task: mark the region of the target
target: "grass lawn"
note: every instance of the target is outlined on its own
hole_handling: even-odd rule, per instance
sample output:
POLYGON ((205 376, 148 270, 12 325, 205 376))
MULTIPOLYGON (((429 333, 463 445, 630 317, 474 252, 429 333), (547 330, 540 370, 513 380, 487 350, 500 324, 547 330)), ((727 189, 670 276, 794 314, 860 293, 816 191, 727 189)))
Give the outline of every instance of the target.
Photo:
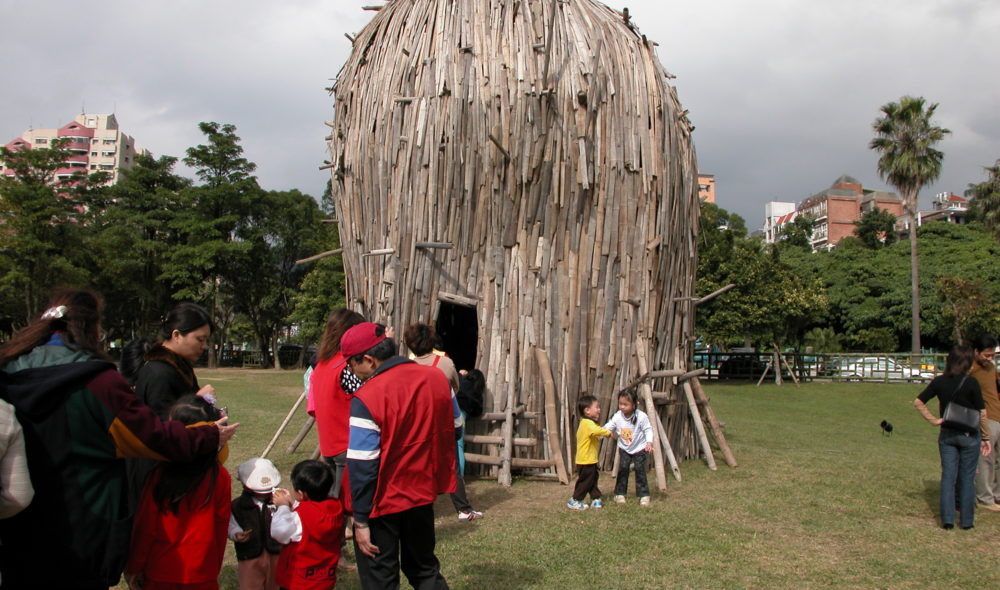
MULTIPOLYGON (((510 489, 499 488, 494 479, 468 479, 470 500, 487 518, 473 523, 458 523, 447 497, 438 501, 438 555, 452 589, 721 588, 1000 588, 997 537, 1000 532, 1000 514, 978 511, 975 530, 941 530, 937 520, 939 466, 935 430, 911 407, 920 385, 810 383, 801 388, 704 383, 739 463, 737 468, 728 468, 717 454, 718 472, 710 472, 700 460, 682 463, 682 483, 669 478, 667 493, 654 492, 652 505, 641 509, 633 496, 624 507, 611 503, 603 509, 574 512, 564 508, 572 489, 554 482, 517 479, 510 489), (892 437, 883 436, 879 424, 885 418, 896 427, 892 437)), ((199 380, 216 386, 221 402, 242 426, 231 446, 230 471, 243 460, 260 453, 301 391, 300 372, 230 370, 200 371, 199 380)), ((284 475, 315 448, 315 433, 293 455, 284 451, 305 420, 302 409, 270 455, 284 475)), ((222 575, 222 588, 238 588, 231 545, 222 575)), ((360 589, 355 574, 347 573, 336 588, 360 589)), ((605 472, 600 481, 609 501, 613 482, 605 472)))

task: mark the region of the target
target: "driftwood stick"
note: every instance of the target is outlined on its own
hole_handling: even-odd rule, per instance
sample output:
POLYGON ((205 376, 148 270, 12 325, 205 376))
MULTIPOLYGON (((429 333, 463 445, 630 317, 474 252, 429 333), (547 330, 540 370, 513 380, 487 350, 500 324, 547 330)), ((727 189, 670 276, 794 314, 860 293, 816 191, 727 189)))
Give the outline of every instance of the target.
MULTIPOLYGON (((659 436, 653 436, 654 456, 654 464, 656 471, 657 486, 660 491, 666 491, 667 486, 664 469, 662 451, 659 436)), ((642 398, 645 404, 645 410, 648 416, 656 415, 656 409, 652 395, 651 388, 644 380, 639 386, 642 398)), ((636 358, 638 368, 641 374, 646 375, 648 371, 646 360, 646 352, 644 343, 640 334, 636 340, 636 358)), ((651 424, 653 429, 657 429, 657 424, 651 424)))
POLYGON ((695 300, 694 303, 696 306, 705 303, 714 298, 722 294, 735 287, 735 284, 729 284, 705 296, 695 300))
POLYGON ((286 454, 290 454, 296 451, 296 450, 309 432, 315 423, 315 418, 309 416, 296 436, 286 449, 286 454))
POLYGON ((342 252, 342 248, 338 248, 333 250, 328 251, 309 257, 295 261, 295 265, 299 265, 318 260, 327 256, 338 254, 342 252))
POLYGON ((275 433, 270 441, 261 454, 261 458, 266 458, 268 454, 298 409, 302 402, 306 397, 308 391, 304 390, 296 401, 275 433))
POLYGON ((681 383, 690 379, 698 377, 707 373, 707 368, 702 368, 698 369, 684 373, 677 378, 678 383, 681 383))
POLYGON ((550 455, 556 464, 556 471, 562 484, 569 484, 568 467, 565 463, 560 447, 558 432, 556 401, 556 392, 550 364, 547 352, 543 349, 536 347, 535 354, 542 380, 545 399, 545 426, 548 442, 550 455))
POLYGON ((681 474, 678 462, 669 439, 669 435, 664 427, 661 417, 658 412, 651 415, 656 424, 656 428, 658 433, 671 469, 674 476, 677 481, 681 481, 681 474))
POLYGON ((498 483, 504 487, 510 487, 512 483, 511 462, 513 455, 513 434, 515 417, 513 412, 515 401, 513 386, 507 385, 507 401, 504 420, 501 429, 501 435, 504 441, 500 450, 500 467, 498 477, 498 483))
POLYGON ((416 242, 415 245, 416 248, 429 249, 453 249, 453 244, 445 242, 434 242, 426 241, 424 242, 416 242))
POLYGON ((717 419, 699 380, 695 379, 690 382, 697 400, 700 406, 704 408, 704 415, 708 422, 711 431, 723 455, 723 457, 729 467, 737 467, 737 462, 734 454, 729 446, 721 427, 721 425, 717 419))
POLYGON ((710 470, 715 471, 717 468, 711 447, 708 440, 701 414, 698 408, 690 382, 686 380, 682 385, 688 402, 689 410, 693 419, 698 438, 699 443, 707 463, 710 470))

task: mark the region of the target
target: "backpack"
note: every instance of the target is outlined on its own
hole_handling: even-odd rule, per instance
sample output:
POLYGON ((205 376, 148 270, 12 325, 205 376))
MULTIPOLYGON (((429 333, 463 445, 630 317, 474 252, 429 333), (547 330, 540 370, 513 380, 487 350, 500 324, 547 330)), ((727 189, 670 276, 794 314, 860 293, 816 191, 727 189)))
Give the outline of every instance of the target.
POLYGON ((485 389, 485 376, 479 369, 472 369, 461 379, 459 390, 456 396, 457 403, 466 416, 471 418, 480 417, 483 413, 483 396, 485 389))

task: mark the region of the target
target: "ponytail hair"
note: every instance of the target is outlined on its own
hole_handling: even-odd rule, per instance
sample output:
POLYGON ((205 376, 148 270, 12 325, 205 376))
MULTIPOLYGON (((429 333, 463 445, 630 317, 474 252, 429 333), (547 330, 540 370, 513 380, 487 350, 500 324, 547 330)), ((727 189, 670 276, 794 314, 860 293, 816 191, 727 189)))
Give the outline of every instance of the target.
POLYGON ((215 327, 210 314, 202 306, 189 302, 179 304, 170 310, 161 323, 160 342, 171 339, 173 331, 177 330, 182 336, 207 325, 210 331, 214 331, 215 327))
POLYGON ((110 360, 103 349, 99 332, 103 307, 103 301, 100 296, 90 290, 59 290, 52 295, 47 308, 41 316, 13 335, 11 339, 0 347, 0 367, 4 366, 12 360, 48 342, 54 333, 61 333, 63 345, 72 350, 81 351, 103 360, 110 360))

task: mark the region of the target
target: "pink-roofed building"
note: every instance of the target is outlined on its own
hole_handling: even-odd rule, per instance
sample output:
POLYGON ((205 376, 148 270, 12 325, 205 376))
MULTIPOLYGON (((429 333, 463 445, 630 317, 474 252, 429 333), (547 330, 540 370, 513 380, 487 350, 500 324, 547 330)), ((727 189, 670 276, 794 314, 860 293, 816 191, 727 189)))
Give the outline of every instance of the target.
MULTIPOLYGON (((71 122, 57 129, 30 129, 25 131, 18 137, 7 143, 6 147, 11 150, 42 148, 48 148, 54 139, 64 138, 70 140, 63 148, 69 151, 64 166, 55 173, 60 178, 67 178, 76 173, 87 174, 100 171, 110 173, 109 185, 118 181, 120 169, 129 169, 134 165, 136 156, 147 153, 145 149, 136 147, 134 139, 120 131, 115 115, 111 114, 80 114, 71 122)), ((0 173, 11 175, 12 171, 6 168, 4 162, 0 161, 0 173)))

